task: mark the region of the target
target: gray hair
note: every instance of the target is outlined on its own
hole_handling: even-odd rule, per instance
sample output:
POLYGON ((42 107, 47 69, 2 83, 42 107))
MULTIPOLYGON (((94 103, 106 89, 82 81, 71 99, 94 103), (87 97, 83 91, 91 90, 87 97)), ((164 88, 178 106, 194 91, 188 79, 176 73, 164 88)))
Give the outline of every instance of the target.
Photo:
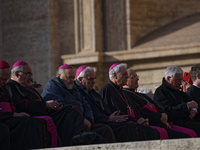
POLYGON ((89 70, 94 71, 94 69, 92 67, 88 66, 86 68, 81 71, 81 73, 75 78, 77 79, 81 77, 85 77, 87 71, 89 70))
POLYGON ((23 71, 23 65, 18 65, 20 66, 17 66, 11 69, 11 77, 14 77, 15 76, 15 72, 18 71, 23 71))
POLYGON ((56 72, 56 76, 59 74, 63 74, 65 69, 58 69, 56 72))
POLYGON ((165 73, 165 80, 167 80, 167 77, 170 76, 172 78, 174 78, 176 74, 183 74, 183 70, 179 67, 177 66, 170 66, 166 68, 165 73))
POLYGON ((120 64, 112 68, 109 72, 109 78, 110 80, 113 79, 113 73, 119 74, 117 73, 119 73, 121 68, 123 67, 127 68, 127 64, 123 63, 120 64))

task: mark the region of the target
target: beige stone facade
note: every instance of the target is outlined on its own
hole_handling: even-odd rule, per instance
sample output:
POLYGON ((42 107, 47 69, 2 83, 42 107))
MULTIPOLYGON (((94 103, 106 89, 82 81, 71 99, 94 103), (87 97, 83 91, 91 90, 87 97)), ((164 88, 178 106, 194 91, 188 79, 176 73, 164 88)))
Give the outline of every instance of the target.
POLYGON ((128 67, 135 69, 140 77, 140 86, 149 86, 154 91, 156 86, 160 85, 166 67, 170 65, 179 65, 185 71, 189 71, 192 64, 200 63, 200 1, 198 0, 153 0, 149 1, 145 0, 54 0, 0 0, 0 57, 6 60, 11 64, 20 59, 28 62, 31 66, 33 70, 35 80, 44 85, 55 73, 58 66, 64 63, 77 67, 84 64, 93 66, 97 72, 96 89, 101 88, 108 80, 108 69, 111 64, 117 62, 123 62, 128 64, 128 67))

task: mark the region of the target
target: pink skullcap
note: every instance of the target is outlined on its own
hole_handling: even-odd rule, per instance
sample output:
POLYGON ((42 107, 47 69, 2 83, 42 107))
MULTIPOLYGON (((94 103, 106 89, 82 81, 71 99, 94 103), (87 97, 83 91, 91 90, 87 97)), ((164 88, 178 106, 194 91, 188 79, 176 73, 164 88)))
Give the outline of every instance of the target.
POLYGON ((111 66, 109 69, 109 73, 110 71, 110 70, 114 68, 116 66, 120 64, 121 63, 115 63, 112 65, 111 66))
POLYGON ((17 61, 12 67, 13 68, 17 66, 23 65, 27 65, 27 63, 21 60, 17 61))
POLYGON ((62 65, 57 69, 73 69, 73 67, 69 65, 65 64, 63 65, 62 65))
POLYGON ((0 69, 3 69, 10 68, 10 66, 6 61, 0 60, 0 69))
POLYGON ((87 67, 89 66, 86 65, 82 65, 84 66, 80 66, 77 70, 76 73, 76 77, 87 67))

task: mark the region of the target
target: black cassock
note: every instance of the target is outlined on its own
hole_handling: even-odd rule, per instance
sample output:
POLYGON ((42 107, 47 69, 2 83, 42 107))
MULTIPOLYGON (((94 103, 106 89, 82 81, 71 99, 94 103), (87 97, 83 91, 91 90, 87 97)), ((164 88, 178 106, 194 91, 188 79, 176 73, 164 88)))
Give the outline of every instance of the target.
POLYGON ((65 107, 58 111, 48 110, 46 107, 46 103, 42 98, 37 91, 32 88, 31 87, 27 88, 21 85, 17 82, 13 80, 9 80, 9 81, 6 85, 6 87, 11 97, 12 98, 17 111, 21 112, 25 112, 31 115, 31 116, 46 115, 50 116, 53 120, 57 128, 58 134, 61 140, 63 146, 71 145, 72 137, 80 132, 84 130, 83 118, 81 113, 74 108, 73 106, 69 106, 65 107))
POLYGON ((199 107, 198 112, 200 112, 200 88, 196 86, 192 85, 187 91, 186 93, 189 95, 190 99, 196 101, 197 102, 199 107))
POLYGON ((10 132, 8 127, 1 123, 0 124, 0 134, 1 132, 0 137, 0 149, 3 150, 9 150, 10 148, 10 132))
MULTIPOLYGON (((119 87, 110 81, 99 91, 99 93, 103 99, 104 103, 105 102, 112 112, 114 112, 120 110, 121 115, 123 115, 127 114, 126 110, 124 111, 119 109, 122 107, 120 106, 123 102, 123 98, 120 92, 120 87, 119 87)), ((159 134, 156 129, 151 128, 147 126, 141 125, 136 123, 137 121, 137 119, 132 117, 129 117, 129 121, 134 122, 134 125, 137 131, 140 136, 140 140, 146 140, 159 139, 159 134)))
POLYGON ((200 122, 195 120, 196 119, 190 119, 189 116, 189 110, 187 104, 188 100, 189 102, 190 100, 189 96, 185 93, 181 91, 173 89, 171 87, 166 81, 163 77, 162 85, 156 89, 154 96, 154 100, 158 106, 161 111, 165 111, 168 115, 170 121, 177 125, 182 126, 187 128, 192 129, 196 132, 199 137, 200 135, 200 130, 199 125, 200 127, 200 122))
POLYGON ((112 129, 115 135, 117 143, 118 142, 122 142, 135 141, 143 139, 146 139, 139 136, 142 136, 138 134, 137 126, 135 122, 108 122, 109 116, 112 114, 110 110, 107 105, 103 102, 101 97, 95 90, 89 91, 85 88, 85 86, 81 84, 76 80, 75 83, 74 87, 77 89, 82 96, 82 98, 86 100, 90 105, 91 109, 92 108, 94 116, 94 121, 98 123, 102 123, 110 126, 112 129))
POLYGON ((151 98, 144 94, 133 91, 135 90, 127 89, 123 89, 123 94, 126 100, 127 101, 123 101, 123 104, 120 105, 121 109, 122 110, 126 109, 127 105, 134 109, 136 117, 141 117, 148 118, 149 120, 149 124, 154 126, 158 126, 164 128, 167 132, 170 139, 175 138, 185 138, 190 137, 189 135, 166 128, 160 121, 161 117, 161 113, 160 112, 156 112, 158 109, 157 105, 153 102, 151 98))
POLYGON ((13 112, 15 112, 15 108, 8 94, 5 89, 0 89, 0 109, 1 107, 0 114, 0 122, 7 126, 9 128, 10 132, 10 141, 11 145, 10 148, 13 149, 17 149, 21 150, 22 149, 26 149, 41 148, 50 147, 50 142, 51 144, 50 138, 47 131, 46 126, 45 120, 26 116, 22 117, 13 117, 13 112))

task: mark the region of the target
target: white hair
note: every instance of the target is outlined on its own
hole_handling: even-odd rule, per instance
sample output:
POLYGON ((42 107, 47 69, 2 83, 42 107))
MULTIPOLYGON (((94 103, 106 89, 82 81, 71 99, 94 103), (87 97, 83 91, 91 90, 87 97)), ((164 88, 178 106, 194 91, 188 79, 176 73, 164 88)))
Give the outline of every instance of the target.
POLYGON ((11 77, 14 77, 15 76, 15 72, 18 71, 23 71, 23 65, 18 65, 20 66, 17 66, 11 69, 11 77))
POLYGON ((165 73, 165 80, 167 80, 167 77, 170 76, 172 78, 174 78, 176 74, 183 74, 183 70, 179 67, 177 66, 170 66, 166 68, 165 73))
POLYGON ((81 77, 85 77, 87 71, 89 70, 94 71, 94 69, 92 67, 88 66, 86 68, 82 70, 80 74, 76 77, 77 79, 81 77))
POLYGON ((117 73, 119 73, 121 68, 123 67, 127 68, 127 64, 123 63, 120 64, 112 68, 109 72, 109 78, 110 80, 113 79, 113 73, 119 74, 117 73))
POLYGON ((56 76, 59 74, 63 74, 65 70, 66 69, 58 69, 56 72, 56 76))

